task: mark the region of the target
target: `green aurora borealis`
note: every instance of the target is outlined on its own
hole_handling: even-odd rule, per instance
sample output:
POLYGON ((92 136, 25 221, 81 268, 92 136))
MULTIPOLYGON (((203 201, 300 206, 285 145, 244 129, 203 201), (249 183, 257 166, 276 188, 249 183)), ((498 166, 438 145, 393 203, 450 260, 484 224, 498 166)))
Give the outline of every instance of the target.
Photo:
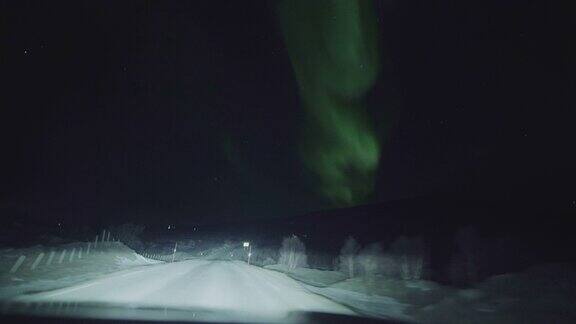
POLYGON ((295 0, 282 0, 279 5, 278 10, 286 44, 292 63, 306 115, 301 148, 303 162, 318 177, 318 192, 337 206, 350 206, 364 201, 373 189, 374 178, 379 163, 380 143, 373 129, 363 100, 368 91, 373 87, 380 69, 376 21, 371 1, 325 0, 319 1, 295 0))

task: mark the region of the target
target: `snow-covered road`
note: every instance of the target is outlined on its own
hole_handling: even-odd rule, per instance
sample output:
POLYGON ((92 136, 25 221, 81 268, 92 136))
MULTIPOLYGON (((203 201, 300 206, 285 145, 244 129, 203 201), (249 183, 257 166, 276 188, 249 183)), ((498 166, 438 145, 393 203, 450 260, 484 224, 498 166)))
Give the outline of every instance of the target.
POLYGON ((144 266, 111 274, 101 278, 63 289, 24 296, 19 300, 29 302, 71 302, 77 304, 119 305, 123 307, 142 308, 196 309, 235 314, 242 314, 248 318, 265 320, 282 319, 289 313, 295 311, 309 311, 330 313, 353 314, 351 310, 326 298, 310 292, 294 280, 281 273, 268 270, 237 261, 220 261, 191 260, 179 262, 144 266))

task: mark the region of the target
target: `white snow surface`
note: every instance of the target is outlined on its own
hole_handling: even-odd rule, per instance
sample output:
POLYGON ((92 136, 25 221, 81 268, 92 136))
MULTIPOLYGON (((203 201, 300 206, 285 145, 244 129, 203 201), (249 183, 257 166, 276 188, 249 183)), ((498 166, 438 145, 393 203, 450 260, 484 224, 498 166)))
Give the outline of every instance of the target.
POLYGON ((306 289, 314 293, 321 295, 353 309, 360 314, 378 318, 404 321, 407 322, 414 322, 415 320, 407 314, 411 304, 403 303, 392 297, 379 295, 368 293, 364 281, 360 280, 347 280, 345 275, 336 271, 324 271, 315 269, 303 268, 299 268, 289 271, 285 266, 279 265, 270 265, 263 268, 285 273, 290 277, 301 282, 306 289))
POLYGON ((188 260, 180 262, 160 264, 140 267, 113 273, 101 278, 87 281, 77 285, 52 291, 20 296, 15 301, 30 303, 52 303, 56 302, 119 306, 130 308, 164 308, 194 310, 206 310, 228 314, 235 314, 226 320, 234 320, 239 318, 265 322, 286 320, 289 313, 303 311, 355 315, 352 310, 317 294, 312 293, 296 281, 281 273, 268 270, 237 261, 188 260))
POLYGON ((405 314, 406 311, 410 305, 400 302, 395 299, 390 297, 364 294, 352 291, 329 287, 325 288, 312 286, 308 286, 307 289, 316 293, 327 297, 338 302, 349 306, 363 314, 379 318, 395 320, 400 320, 408 322, 414 322, 413 318, 405 314))
POLYGON ((162 262, 145 258, 127 247, 123 244, 116 242, 101 244, 96 248, 92 247, 88 254, 86 241, 48 247, 40 245, 23 249, 0 249, 0 300, 5 300, 23 294, 63 288, 103 276, 116 271, 160 263, 162 262), (27 257, 15 273, 11 273, 10 270, 20 255, 27 257), (33 269, 32 266, 42 252, 44 255, 33 269), (76 250, 70 259, 72 249, 76 250), (64 250, 67 251, 61 259, 64 250), (81 255, 77 251, 82 251, 81 255))

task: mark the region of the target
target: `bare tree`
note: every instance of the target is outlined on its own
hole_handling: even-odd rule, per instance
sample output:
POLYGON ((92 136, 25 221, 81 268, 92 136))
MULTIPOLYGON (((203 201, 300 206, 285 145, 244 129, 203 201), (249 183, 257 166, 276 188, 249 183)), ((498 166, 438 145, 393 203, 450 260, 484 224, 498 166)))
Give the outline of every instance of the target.
POLYGON ((300 267, 307 267, 307 260, 306 249, 303 243, 296 235, 292 235, 283 239, 281 248, 279 252, 279 264, 286 266, 289 271, 293 270, 300 267))
POLYGON ((338 259, 338 270, 346 274, 350 278, 357 276, 356 262, 357 264, 357 254, 360 249, 358 242, 350 235, 346 240, 344 245, 341 250, 338 259))
POLYGON ((376 276, 382 272, 383 268, 383 254, 381 245, 377 243, 374 243, 369 245, 364 248, 359 252, 357 260, 358 260, 359 272, 361 276, 368 293, 373 293, 376 285, 376 276))
POLYGON ((409 238, 401 235, 392 245, 391 248, 397 260, 399 267, 399 273, 401 278, 405 280, 419 280, 423 278, 427 253, 426 252, 426 248, 422 239, 417 237, 415 238, 409 238))
MULTIPOLYGON (((278 249, 269 247, 260 247, 252 251, 252 256, 251 260, 252 264, 264 266, 264 265, 268 265, 277 264, 278 256, 278 249)), ((241 253, 237 253, 234 255, 242 255, 241 253)))
POLYGON ((397 277, 400 272, 400 266, 396 257, 389 253, 384 253, 380 244, 378 243, 373 243, 361 250, 358 254, 356 258, 357 275, 360 275, 364 277, 368 277, 378 275, 382 275, 391 278, 397 277))

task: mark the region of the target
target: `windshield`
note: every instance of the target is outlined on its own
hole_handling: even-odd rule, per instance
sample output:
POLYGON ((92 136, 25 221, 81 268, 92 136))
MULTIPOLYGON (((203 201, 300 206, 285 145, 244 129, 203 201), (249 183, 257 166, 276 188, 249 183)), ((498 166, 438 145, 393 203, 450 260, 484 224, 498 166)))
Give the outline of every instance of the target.
POLYGON ((495 1, 469 2, 376 0, 130 1, 0 1, 2 28, 0 119, 0 316, 5 320, 113 320, 243 322, 342 322, 393 321, 405 323, 575 323, 576 317, 571 301, 576 300, 575 256, 572 241, 576 208, 575 101, 574 5, 541 1, 495 1))

